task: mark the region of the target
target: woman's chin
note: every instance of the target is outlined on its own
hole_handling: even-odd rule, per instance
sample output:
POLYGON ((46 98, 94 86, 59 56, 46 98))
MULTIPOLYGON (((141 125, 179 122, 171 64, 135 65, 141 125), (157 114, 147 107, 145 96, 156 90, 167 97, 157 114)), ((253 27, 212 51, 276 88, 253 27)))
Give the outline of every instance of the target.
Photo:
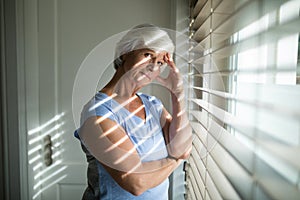
POLYGON ((143 74, 137 78, 137 82, 141 82, 146 80, 144 79, 148 79, 148 78, 145 74, 143 74))

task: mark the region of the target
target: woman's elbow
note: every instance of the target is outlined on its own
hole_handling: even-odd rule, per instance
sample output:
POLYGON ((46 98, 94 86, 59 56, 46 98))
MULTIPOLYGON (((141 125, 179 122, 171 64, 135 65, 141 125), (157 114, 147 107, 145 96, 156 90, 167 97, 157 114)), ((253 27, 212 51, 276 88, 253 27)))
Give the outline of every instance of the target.
MULTIPOLYGON (((122 188, 129 192, 130 193, 135 196, 139 196, 145 192, 148 189, 147 186, 141 177, 128 177, 126 181, 125 181, 121 184, 120 184, 122 188)), ((131 175, 134 176, 136 175, 131 175)), ((130 174, 129 176, 131 176, 130 174)))
POLYGON ((135 196, 139 196, 145 192, 141 190, 134 190, 130 192, 131 194, 135 196))
POLYGON ((139 185, 135 183, 136 184, 133 184, 130 190, 126 190, 129 192, 133 195, 135 196, 139 196, 145 192, 145 189, 139 185))
POLYGON ((193 137, 191 134, 189 137, 184 140, 179 141, 181 142, 175 143, 175 142, 170 144, 168 147, 168 151, 170 156, 180 159, 184 159, 188 158, 192 148, 193 137))

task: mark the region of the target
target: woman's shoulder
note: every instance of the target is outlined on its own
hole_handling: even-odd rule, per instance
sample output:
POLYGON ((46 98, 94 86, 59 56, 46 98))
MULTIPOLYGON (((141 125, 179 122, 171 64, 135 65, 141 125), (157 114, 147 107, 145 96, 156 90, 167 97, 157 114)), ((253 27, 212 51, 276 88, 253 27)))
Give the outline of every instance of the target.
POLYGON ((100 100, 104 99, 109 98, 109 94, 108 96, 106 93, 99 91, 94 95, 96 96, 94 96, 96 100, 100 100))
POLYGON ((139 96, 143 99, 147 100, 149 103, 154 104, 160 104, 158 105, 162 104, 161 100, 159 99, 155 96, 143 93, 137 93, 138 95, 139 96))
POLYGON ((81 124, 85 122, 89 117, 96 116, 104 116, 110 119, 115 120, 115 113, 112 104, 112 97, 107 95, 107 94, 101 92, 97 92, 85 105, 81 113, 81 124))
POLYGON ((109 109, 110 111, 111 105, 111 99, 113 99, 106 94, 101 92, 97 92, 84 106, 82 112, 83 113, 89 113, 88 115, 96 116, 100 114, 98 113, 108 112, 109 109))

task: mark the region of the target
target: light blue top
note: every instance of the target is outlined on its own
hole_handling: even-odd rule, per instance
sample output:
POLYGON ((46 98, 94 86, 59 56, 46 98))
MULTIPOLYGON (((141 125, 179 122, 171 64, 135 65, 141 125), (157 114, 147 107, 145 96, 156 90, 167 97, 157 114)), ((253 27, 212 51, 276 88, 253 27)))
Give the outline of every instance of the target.
MULTIPOLYGON (((82 114, 82 122, 90 116, 105 116, 110 119, 115 121, 122 126, 135 146, 141 158, 142 162, 151 161, 166 158, 168 154, 165 144, 161 125, 159 124, 163 106, 160 100, 155 97, 139 93, 137 95, 142 101, 145 107, 146 121, 131 113, 117 102, 105 94, 100 92, 98 92, 95 96, 84 108, 82 114)), ((136 200, 140 199, 145 200, 168 200, 168 191, 169 183, 167 179, 159 185, 146 191, 141 196, 135 196, 121 188, 104 168, 101 163, 97 161, 98 174, 100 185, 100 200, 136 200)), ((78 137, 77 130, 74 135, 78 137)), ((92 189, 97 191, 97 188, 92 189)))

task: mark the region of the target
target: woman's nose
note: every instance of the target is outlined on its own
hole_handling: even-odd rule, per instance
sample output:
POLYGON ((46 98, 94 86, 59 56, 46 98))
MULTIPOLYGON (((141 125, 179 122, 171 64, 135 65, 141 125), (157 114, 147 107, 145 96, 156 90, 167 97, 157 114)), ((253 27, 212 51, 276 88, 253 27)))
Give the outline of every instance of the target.
POLYGON ((158 66, 156 65, 157 59, 155 58, 153 58, 149 60, 149 64, 147 66, 147 70, 151 72, 158 70, 158 66))
POLYGON ((148 64, 146 68, 148 70, 146 71, 155 72, 159 70, 159 66, 152 63, 148 64))
POLYGON ((153 72, 155 67, 155 64, 151 62, 151 63, 148 64, 146 68, 147 70, 148 71, 153 72))

